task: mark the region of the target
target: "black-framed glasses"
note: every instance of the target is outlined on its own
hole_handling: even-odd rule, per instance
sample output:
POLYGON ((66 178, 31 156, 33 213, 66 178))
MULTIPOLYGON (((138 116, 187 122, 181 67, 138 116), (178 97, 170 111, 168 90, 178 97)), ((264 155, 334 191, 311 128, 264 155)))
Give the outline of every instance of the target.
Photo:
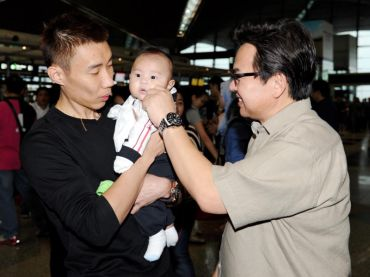
POLYGON ((259 74, 259 72, 249 72, 245 73, 231 73, 230 76, 233 81, 234 81, 235 85, 237 85, 238 84, 240 80, 238 79, 245 77, 257 77, 259 74))

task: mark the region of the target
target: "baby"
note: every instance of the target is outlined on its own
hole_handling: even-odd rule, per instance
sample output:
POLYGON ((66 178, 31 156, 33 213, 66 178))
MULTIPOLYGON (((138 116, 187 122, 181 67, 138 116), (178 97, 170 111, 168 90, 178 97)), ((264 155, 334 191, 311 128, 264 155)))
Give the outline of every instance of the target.
MULTIPOLYGON (((144 50, 137 56, 132 66, 129 85, 131 96, 125 101, 123 105, 116 105, 109 110, 108 117, 116 120, 114 136, 114 142, 117 154, 114 164, 114 170, 118 173, 123 173, 140 157, 152 133, 157 130, 155 126, 150 121, 147 114, 142 107, 142 101, 145 96, 148 89, 155 87, 159 87, 166 88, 173 93, 177 92, 174 86, 175 82, 172 78, 173 63, 170 56, 158 48, 151 47, 144 50)), ((158 200, 151 204, 140 209, 134 216, 144 232, 149 236, 149 243, 144 258, 149 261, 154 261, 159 259, 165 246, 174 246, 178 239, 178 235, 174 226, 174 217, 171 211, 162 201, 158 200)), ((166 153, 158 156, 148 171, 148 173, 173 180, 175 179, 175 174, 166 153)))

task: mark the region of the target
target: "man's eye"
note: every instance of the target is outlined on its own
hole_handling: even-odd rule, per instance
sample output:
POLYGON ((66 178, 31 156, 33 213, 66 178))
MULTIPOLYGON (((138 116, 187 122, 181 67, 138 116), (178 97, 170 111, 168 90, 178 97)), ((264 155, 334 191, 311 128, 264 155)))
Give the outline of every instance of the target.
POLYGON ((156 76, 152 75, 154 76, 151 76, 151 79, 154 80, 156 79, 156 76))
POLYGON ((141 76, 139 75, 141 74, 137 73, 134 75, 138 78, 141 76))

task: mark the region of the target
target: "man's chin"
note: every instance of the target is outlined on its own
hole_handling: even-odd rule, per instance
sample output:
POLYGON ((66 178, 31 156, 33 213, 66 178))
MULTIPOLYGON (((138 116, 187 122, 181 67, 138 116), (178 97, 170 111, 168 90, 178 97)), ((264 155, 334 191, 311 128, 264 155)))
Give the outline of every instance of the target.
POLYGON ((92 107, 90 107, 94 110, 96 110, 96 111, 101 109, 105 106, 107 102, 102 102, 98 104, 97 104, 92 107))

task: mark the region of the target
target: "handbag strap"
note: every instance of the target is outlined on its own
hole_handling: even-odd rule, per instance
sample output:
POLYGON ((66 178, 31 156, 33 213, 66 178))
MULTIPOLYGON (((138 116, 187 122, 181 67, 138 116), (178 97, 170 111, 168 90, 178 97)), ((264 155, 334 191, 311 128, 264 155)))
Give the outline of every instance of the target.
POLYGON ((5 98, 4 100, 8 105, 11 109, 16 120, 16 122, 18 126, 18 128, 21 134, 22 134, 24 130, 20 122, 16 111, 14 106, 13 105, 9 100, 5 98))

